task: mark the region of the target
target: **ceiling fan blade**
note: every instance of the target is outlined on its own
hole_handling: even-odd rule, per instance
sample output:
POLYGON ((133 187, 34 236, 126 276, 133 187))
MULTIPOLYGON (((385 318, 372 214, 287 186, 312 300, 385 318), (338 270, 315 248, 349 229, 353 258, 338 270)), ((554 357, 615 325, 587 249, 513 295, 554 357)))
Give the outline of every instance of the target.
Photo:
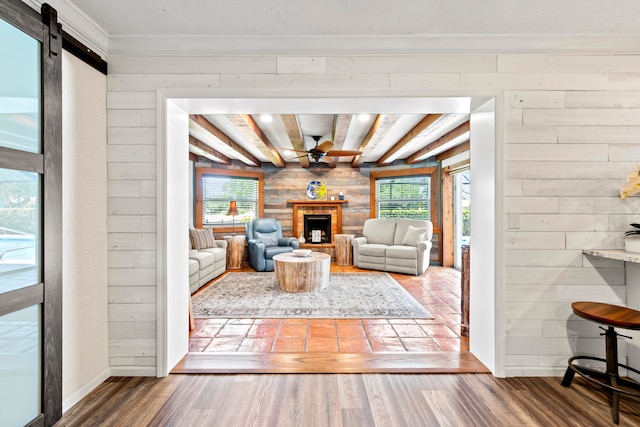
POLYGON ((361 151, 353 150, 332 150, 327 152, 327 155, 330 156, 340 157, 341 156, 353 156, 362 154, 362 152, 361 151))
POLYGON ((288 158, 285 159, 285 161, 301 158, 307 157, 307 154, 303 154, 305 155, 296 156, 288 158))
POLYGON ((296 152, 304 153, 308 153, 308 150, 293 149, 289 149, 289 151, 296 152))
POLYGON ((330 141, 325 141, 316 147, 317 150, 323 152, 328 152, 332 149, 334 144, 330 141))
POLYGON ((336 158, 331 157, 327 155, 320 160, 323 162, 328 164, 329 168, 334 168, 336 167, 338 162, 336 158))

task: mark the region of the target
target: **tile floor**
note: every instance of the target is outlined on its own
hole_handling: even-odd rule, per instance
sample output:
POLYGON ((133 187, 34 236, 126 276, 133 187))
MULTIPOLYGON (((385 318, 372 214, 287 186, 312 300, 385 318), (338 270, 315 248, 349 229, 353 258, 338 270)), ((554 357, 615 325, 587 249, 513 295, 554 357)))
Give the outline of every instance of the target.
MULTIPOLYGON (((397 274, 390 274, 433 315, 433 319, 225 319, 195 319, 195 326, 190 335, 190 352, 423 352, 468 351, 468 339, 460 336, 460 272, 450 268, 431 266, 422 276, 412 276, 397 274)), ((342 267, 332 264, 331 272, 367 272, 354 267, 342 267)), ((241 271, 254 271, 247 267, 241 271)))

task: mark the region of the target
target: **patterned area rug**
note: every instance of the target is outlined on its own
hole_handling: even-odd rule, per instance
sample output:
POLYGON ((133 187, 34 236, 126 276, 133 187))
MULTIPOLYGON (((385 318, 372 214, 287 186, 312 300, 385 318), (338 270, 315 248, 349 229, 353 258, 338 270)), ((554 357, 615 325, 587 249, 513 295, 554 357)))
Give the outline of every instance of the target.
POLYGON ((228 274, 193 296, 192 301, 194 317, 201 318, 433 318, 427 310, 387 273, 331 273, 328 287, 319 291, 308 293, 289 293, 278 289, 273 272, 253 273, 239 273, 228 274))

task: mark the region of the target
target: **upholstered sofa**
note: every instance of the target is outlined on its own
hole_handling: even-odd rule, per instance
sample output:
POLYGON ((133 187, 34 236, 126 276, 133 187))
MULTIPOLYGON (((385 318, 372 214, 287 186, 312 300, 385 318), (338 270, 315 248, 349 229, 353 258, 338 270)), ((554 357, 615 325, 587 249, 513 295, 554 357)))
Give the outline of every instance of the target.
POLYGON ((366 220, 363 227, 363 235, 352 240, 354 265, 360 268, 402 273, 416 275, 422 274, 429 266, 430 253, 432 246, 433 225, 431 221, 423 220, 399 219, 383 219, 375 218, 366 220))
POLYGON ((210 230, 190 229, 190 236, 189 265, 189 287, 192 294, 206 284, 226 271, 226 264, 227 242, 224 240, 215 240, 210 230))

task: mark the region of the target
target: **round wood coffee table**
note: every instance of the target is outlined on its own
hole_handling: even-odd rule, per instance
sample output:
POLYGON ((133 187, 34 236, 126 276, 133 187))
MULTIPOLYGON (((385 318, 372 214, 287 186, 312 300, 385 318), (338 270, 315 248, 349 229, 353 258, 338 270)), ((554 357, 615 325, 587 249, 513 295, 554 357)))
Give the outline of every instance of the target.
POLYGON ((273 256, 275 277, 278 285, 283 291, 296 293, 316 291, 327 287, 329 280, 331 255, 317 252, 312 252, 308 257, 300 257, 296 256, 291 253, 284 253, 273 256))

